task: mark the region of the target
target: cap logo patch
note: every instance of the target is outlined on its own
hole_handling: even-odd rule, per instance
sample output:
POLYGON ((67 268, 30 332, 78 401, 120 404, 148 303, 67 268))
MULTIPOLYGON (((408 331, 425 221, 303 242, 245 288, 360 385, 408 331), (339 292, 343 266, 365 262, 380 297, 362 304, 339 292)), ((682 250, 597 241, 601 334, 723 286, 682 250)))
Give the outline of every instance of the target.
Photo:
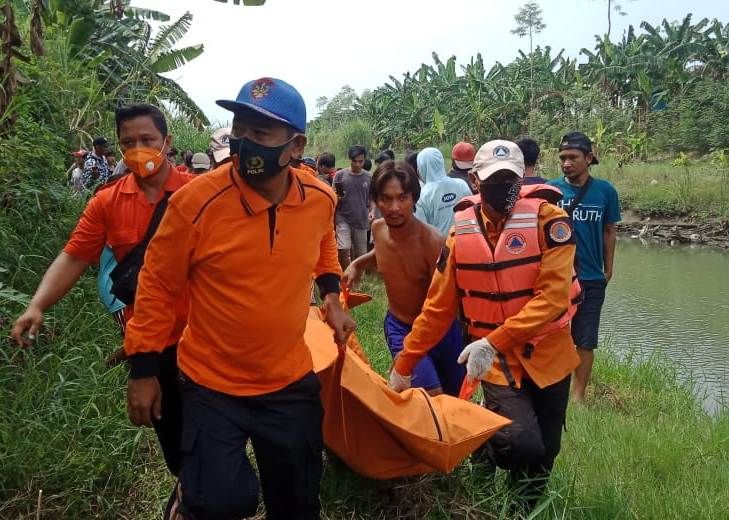
POLYGON ((518 233, 511 233, 506 237, 505 242, 505 247, 508 252, 514 255, 518 255, 525 251, 527 246, 527 242, 525 238, 522 234, 518 233))
POLYGON ((497 159, 501 160, 506 159, 510 156, 510 151, 507 147, 502 145, 499 145, 494 148, 493 152, 493 156, 497 159))
POLYGON ((264 98, 269 95, 270 91, 274 84, 273 80, 269 78, 264 78, 257 80, 251 88, 251 95, 254 99, 259 100, 264 98))
POLYGON ((572 236, 572 231, 567 223, 561 221, 557 221, 552 224, 549 230, 549 235, 552 241, 556 243, 565 243, 569 241, 572 236))

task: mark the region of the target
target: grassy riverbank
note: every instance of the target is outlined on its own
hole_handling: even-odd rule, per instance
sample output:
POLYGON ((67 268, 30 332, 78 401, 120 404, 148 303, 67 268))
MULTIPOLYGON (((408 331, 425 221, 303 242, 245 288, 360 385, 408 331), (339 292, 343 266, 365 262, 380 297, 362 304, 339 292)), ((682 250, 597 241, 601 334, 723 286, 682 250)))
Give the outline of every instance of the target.
MULTIPOLYGON (((644 216, 668 218, 681 218, 692 217, 696 218, 715 217, 729 218, 729 166, 723 166, 711 161, 694 161, 682 160, 627 164, 621 167, 613 159, 607 159, 590 170, 597 176, 606 179, 615 185, 620 195, 623 207, 644 216)), ((556 167, 551 171, 559 171, 556 167)))
MULTIPOLYGON (((123 368, 105 369, 102 359, 119 343, 113 325, 95 301, 95 286, 89 278, 49 314, 46 331, 32 352, 20 352, 3 340, 0 350, 0 437, 0 518, 46 518, 157 518, 171 483, 160 462, 151 432, 130 427, 125 417, 123 368)), ((673 371, 655 362, 633 366, 620 362, 602 350, 598 356, 594 383, 586 406, 570 407, 564 443, 540 518, 721 518, 729 501, 729 413, 713 419, 705 414, 687 389, 676 385, 673 371)), ((494 481, 466 461, 452 474, 381 483, 360 478, 330 459, 324 478, 322 496, 325 518, 509 518, 509 495, 501 472, 494 481)), ((385 306, 381 285, 370 281, 366 288, 377 296, 375 301, 355 310, 361 338, 377 370, 387 370, 390 361, 382 340, 381 321, 385 306)), ((21 308, 3 293, 0 307, 13 313, 21 308)))

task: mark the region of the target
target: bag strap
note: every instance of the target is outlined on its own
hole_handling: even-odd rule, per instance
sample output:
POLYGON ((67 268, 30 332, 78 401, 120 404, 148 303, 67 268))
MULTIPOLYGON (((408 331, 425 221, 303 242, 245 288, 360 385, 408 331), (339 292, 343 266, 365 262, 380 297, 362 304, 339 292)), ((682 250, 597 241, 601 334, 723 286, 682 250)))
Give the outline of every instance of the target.
POLYGON ((164 196, 157 204, 155 208, 151 219, 142 242, 140 242, 143 248, 146 248, 157 229, 166 210, 167 204, 172 192, 167 191, 164 196))
POLYGON ((586 182, 582 185, 580 189, 569 205, 562 208, 566 211, 569 218, 572 219, 573 212, 580 203, 586 194, 593 180, 593 177, 588 175, 586 182))

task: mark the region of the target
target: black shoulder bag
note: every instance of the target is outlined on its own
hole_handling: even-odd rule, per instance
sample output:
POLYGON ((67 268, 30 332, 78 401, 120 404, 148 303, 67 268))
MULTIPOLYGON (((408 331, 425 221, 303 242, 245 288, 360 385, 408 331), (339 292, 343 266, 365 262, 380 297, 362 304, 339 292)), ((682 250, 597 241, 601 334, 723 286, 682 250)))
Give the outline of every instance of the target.
POLYGON ((136 245, 117 265, 110 273, 110 277, 112 281, 111 292, 118 299, 127 305, 133 304, 137 287, 139 273, 143 264, 145 252, 151 239, 154 235, 165 212, 171 192, 166 192, 164 197, 156 206, 143 240, 136 245))
POLYGON ((586 194, 593 180, 592 176, 588 176, 588 179, 587 179, 569 205, 562 206, 571 222, 573 219, 573 212, 577 207, 580 203, 586 194))

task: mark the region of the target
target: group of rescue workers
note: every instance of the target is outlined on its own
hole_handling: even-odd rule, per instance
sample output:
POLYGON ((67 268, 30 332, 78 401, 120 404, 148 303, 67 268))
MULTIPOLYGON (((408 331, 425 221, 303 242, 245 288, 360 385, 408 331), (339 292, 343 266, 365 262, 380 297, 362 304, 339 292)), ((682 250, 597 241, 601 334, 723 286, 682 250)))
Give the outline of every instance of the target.
MULTIPOLYGON (((565 136, 559 146, 561 165, 572 194, 545 183, 525 182, 525 157, 517 143, 493 139, 458 163, 476 193, 456 201, 447 236, 414 216, 422 188, 417 170, 432 156, 423 153, 414 165, 384 157, 375 170, 368 191, 382 218, 372 222, 373 250, 356 258, 342 273, 334 225, 338 196, 313 170, 299 168, 306 141, 305 103, 295 88, 280 79, 262 78, 245 83, 235 100, 217 101, 234 115, 229 140, 230 159, 201 177, 178 171, 166 156, 173 143, 162 111, 150 105, 121 106, 116 113, 117 139, 128 174, 104 185, 89 201, 63 250, 47 270, 26 311, 17 320, 11 334, 19 344, 28 346, 38 335, 45 311, 62 298, 109 246, 116 261, 112 291, 124 301, 124 354, 129 364, 128 415, 134 425, 154 427, 169 471, 177 477, 164 516, 170 519, 236 519, 256 514, 260 485, 268 519, 319 519, 319 488, 322 471, 322 411, 320 387, 304 337, 313 277, 322 306, 337 343, 343 346, 356 325, 340 302, 340 286, 354 288, 367 268, 382 274, 388 299, 385 333, 394 361, 388 384, 397 393, 418 385, 433 393, 458 394, 463 383, 482 382, 485 407, 513 421, 476 452, 473 459, 489 468, 508 469, 531 506, 539 498, 560 448, 573 371, 589 362, 598 337, 593 304, 576 350, 571 327, 583 295, 575 268, 576 235, 572 213, 592 182, 587 166, 596 162, 589 138, 576 132, 565 136), (255 471, 244 447, 250 441, 255 457, 255 471)), ((613 242, 608 231, 599 262, 603 282, 612 272, 613 242)), ((612 226, 620 214, 598 224, 612 226)), ((581 388, 573 395, 584 397, 585 376, 581 388)))

